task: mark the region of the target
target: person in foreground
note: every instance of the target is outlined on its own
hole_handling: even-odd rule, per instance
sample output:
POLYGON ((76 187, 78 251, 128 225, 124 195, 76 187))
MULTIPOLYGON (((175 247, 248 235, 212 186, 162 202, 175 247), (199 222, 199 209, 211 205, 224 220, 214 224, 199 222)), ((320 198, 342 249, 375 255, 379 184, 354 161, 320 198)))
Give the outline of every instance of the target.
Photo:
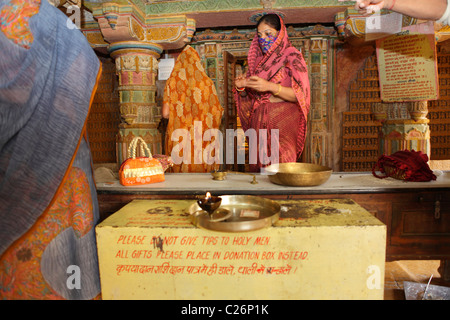
POLYGON ((84 36, 63 13, 45 0, 9 0, 0 2, 0 46, 2 54, 0 63, 0 299, 94 299, 100 297, 100 285, 94 227, 99 218, 96 190, 92 175, 91 156, 86 133, 86 121, 101 70, 101 63, 84 36))
POLYGON ((449 25, 450 23, 450 7, 448 4, 447 0, 426 0, 428 1, 420 0, 357 0, 354 8, 358 10, 362 13, 369 13, 378 11, 382 9, 388 9, 403 14, 419 19, 432 20, 449 25))
MULTIPOLYGON (((250 162, 250 171, 255 172, 268 165, 267 158, 272 159, 271 150, 277 150, 271 147, 271 135, 275 133, 274 129, 278 130, 279 144, 279 163, 295 162, 299 159, 304 147, 307 128, 307 118, 310 106, 310 87, 307 68, 301 52, 292 46, 289 40, 285 25, 281 18, 275 14, 268 14, 261 17, 256 27, 257 32, 251 44, 248 54, 248 69, 246 75, 235 78, 234 95, 238 113, 243 130, 254 129, 259 134, 260 130, 267 129, 267 145, 263 145, 263 141, 259 141, 257 161, 250 162), (260 157, 260 148, 266 148, 266 159, 260 157)), ((252 149, 251 140, 249 139, 250 160, 252 149)))

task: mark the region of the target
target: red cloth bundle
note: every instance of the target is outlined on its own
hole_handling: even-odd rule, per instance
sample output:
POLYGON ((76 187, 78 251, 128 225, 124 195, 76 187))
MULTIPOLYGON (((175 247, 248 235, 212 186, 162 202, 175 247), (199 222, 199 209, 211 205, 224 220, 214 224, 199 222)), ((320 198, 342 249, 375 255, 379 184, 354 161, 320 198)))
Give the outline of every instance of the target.
POLYGON ((391 156, 382 155, 374 166, 372 172, 374 176, 381 179, 384 178, 391 177, 402 180, 420 182, 425 182, 437 179, 428 165, 428 156, 420 151, 408 150, 403 151, 398 151, 390 155, 391 156), (375 172, 378 168, 380 172, 386 174, 383 176, 377 175, 375 172))

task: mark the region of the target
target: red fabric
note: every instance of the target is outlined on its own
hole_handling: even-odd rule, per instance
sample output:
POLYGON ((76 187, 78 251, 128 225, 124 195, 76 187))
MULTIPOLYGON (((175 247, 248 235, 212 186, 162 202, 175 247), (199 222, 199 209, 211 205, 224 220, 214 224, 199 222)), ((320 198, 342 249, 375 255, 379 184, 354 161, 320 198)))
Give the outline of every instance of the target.
MULTIPOLYGON (((277 38, 267 54, 263 54, 260 48, 257 34, 253 40, 248 55, 248 67, 247 77, 255 75, 275 83, 279 83, 284 86, 292 86, 297 98, 297 103, 287 102, 278 102, 274 103, 269 101, 271 92, 261 93, 246 89, 248 95, 242 98, 235 90, 235 98, 238 114, 244 131, 250 128, 257 130, 267 129, 269 136, 267 140, 269 145, 266 149, 270 152, 270 129, 279 129, 279 162, 296 162, 303 150, 305 141, 307 117, 310 106, 310 88, 307 67, 302 55, 297 49, 292 46, 288 38, 286 27, 281 19, 281 29, 277 38)), ((259 160, 257 165, 250 166, 250 171, 256 171, 262 166, 259 160)))
POLYGON ((389 156, 382 155, 374 166, 372 172, 375 177, 382 178, 391 177, 408 181, 423 182, 434 180, 436 180, 436 177, 428 165, 428 156, 420 151, 413 151, 406 150, 402 151, 398 151, 389 156), (378 168, 384 176, 377 175, 375 172, 378 168))

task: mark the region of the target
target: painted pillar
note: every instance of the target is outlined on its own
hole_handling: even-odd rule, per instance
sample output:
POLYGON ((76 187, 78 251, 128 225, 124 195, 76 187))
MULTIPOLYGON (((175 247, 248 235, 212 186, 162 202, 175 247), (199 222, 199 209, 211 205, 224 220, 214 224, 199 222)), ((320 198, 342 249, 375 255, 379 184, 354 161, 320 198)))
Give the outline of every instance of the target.
POLYGON ((158 60, 163 50, 174 50, 183 48, 191 40, 195 30, 195 20, 188 18, 184 15, 161 17, 157 14, 146 14, 144 5, 136 4, 130 1, 86 3, 91 8, 93 17, 97 22, 93 21, 83 29, 92 47, 105 49, 115 60, 117 74, 119 78, 120 112, 122 122, 118 128, 116 157, 118 166, 127 158, 128 145, 134 137, 139 136, 144 139, 153 154, 162 153, 161 135, 157 129, 161 114, 160 108, 157 104, 156 95, 157 90, 156 83, 158 68, 158 60))
POLYGON ((122 121, 119 127, 119 132, 117 138, 117 163, 120 164, 128 157, 127 153, 128 147, 134 137, 138 136, 142 137, 149 147, 153 154, 161 153, 161 136, 157 130, 157 126, 160 118, 160 109, 156 103, 156 82, 158 59, 163 50, 161 46, 153 43, 143 42, 125 41, 111 44, 109 50, 111 57, 115 59, 116 67, 116 71, 119 78, 120 113, 122 121))
POLYGON ((375 103, 372 110, 375 118, 383 123, 380 134, 380 154, 389 155, 397 151, 404 150, 411 150, 420 151, 426 154, 430 157, 431 150, 429 121, 426 117, 428 112, 427 101, 421 101, 417 102, 381 103, 375 103))

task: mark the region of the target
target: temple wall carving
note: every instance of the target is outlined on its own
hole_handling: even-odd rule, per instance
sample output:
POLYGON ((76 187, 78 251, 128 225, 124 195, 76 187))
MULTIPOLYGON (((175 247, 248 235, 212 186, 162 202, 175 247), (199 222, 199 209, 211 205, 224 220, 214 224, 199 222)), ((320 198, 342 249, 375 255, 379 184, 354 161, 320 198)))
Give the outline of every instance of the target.
POLYGON ((89 136, 89 140, 94 163, 112 163, 116 162, 116 136, 118 132, 119 125, 121 122, 120 118, 119 105, 118 80, 116 74, 115 62, 110 58, 105 58, 101 57, 100 60, 102 64, 102 73, 92 105, 87 124, 87 129, 89 136))
POLYGON ((450 40, 448 40, 438 44, 437 48, 438 70, 439 77, 440 99, 438 100, 428 102, 428 119, 430 119, 430 123, 431 157, 434 160, 441 160, 450 159, 450 40))
POLYGON ((356 78, 350 85, 349 92, 349 104, 348 111, 343 112, 342 133, 342 171, 370 171, 379 156, 379 133, 381 124, 373 119, 371 109, 373 104, 381 102, 379 94, 378 79, 378 74, 375 57, 373 56, 367 59, 363 68, 358 71, 356 78))

